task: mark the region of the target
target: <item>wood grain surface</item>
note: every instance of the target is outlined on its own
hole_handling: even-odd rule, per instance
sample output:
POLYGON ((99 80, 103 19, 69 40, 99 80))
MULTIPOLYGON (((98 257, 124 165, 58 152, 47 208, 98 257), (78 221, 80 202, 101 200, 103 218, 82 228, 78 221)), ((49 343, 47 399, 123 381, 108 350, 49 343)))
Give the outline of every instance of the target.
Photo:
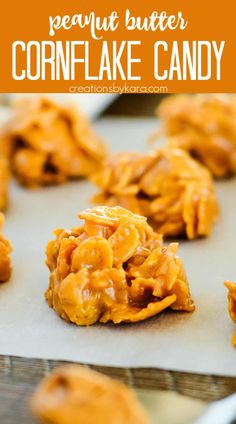
MULTIPOLYGON (((61 361, 51 361, 47 360, 0 356, 0 424, 37 424, 31 413, 29 406, 29 400, 32 393, 37 385, 44 376, 48 374, 56 367, 65 363, 61 361)), ((169 390, 175 391, 183 395, 209 401, 216 400, 231 394, 236 391, 236 378, 222 377, 186 373, 169 371, 158 369, 125 369, 109 367, 101 367, 93 366, 92 368, 110 376, 116 378, 132 387, 139 388, 169 390)))

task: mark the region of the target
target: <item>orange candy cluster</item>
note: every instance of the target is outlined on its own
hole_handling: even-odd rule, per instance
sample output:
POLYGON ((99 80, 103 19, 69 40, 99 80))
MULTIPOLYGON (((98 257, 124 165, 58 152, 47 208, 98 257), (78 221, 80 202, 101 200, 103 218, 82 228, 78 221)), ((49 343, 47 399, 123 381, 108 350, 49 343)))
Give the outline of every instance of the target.
POLYGON ((12 117, 6 126, 2 137, 2 141, 11 147, 10 160, 12 172, 21 183, 27 186, 34 186, 61 183, 68 179, 72 179, 82 177, 86 177, 99 169, 104 158, 106 151, 104 146, 100 139, 96 136, 85 116, 75 107, 71 105, 63 106, 57 104, 46 98, 37 97, 35 98, 25 98, 15 104, 13 108, 12 117))
POLYGON ((123 384, 88 368, 77 365, 66 365, 55 370, 41 382, 34 395, 31 402, 32 409, 36 416, 46 423, 53 424, 112 424, 150 424, 149 418, 131 390, 123 384))
POLYGON ((178 147, 188 151, 192 156, 200 161, 207 166, 214 176, 219 178, 229 176, 236 173, 236 96, 231 96, 227 99, 214 96, 194 95, 178 95, 165 98, 157 109, 157 114, 162 120, 162 129, 169 138, 168 144, 172 147, 178 147))
POLYGON ((176 310, 194 311, 194 305, 191 299, 187 280, 182 263, 176 255, 178 244, 173 243, 164 248, 161 237, 147 223, 145 218, 120 207, 109 208, 105 206, 86 210, 78 215, 85 220, 84 225, 71 231, 59 230, 55 231, 56 239, 48 243, 46 252, 47 258, 47 264, 50 271, 50 284, 45 296, 50 307, 54 308, 61 318, 79 325, 91 325, 97 322, 106 323, 110 321, 116 323, 141 321, 156 314, 169 307, 176 310))
MULTIPOLYGON (((231 319, 236 323, 236 282, 234 282, 226 281, 225 284, 228 290, 228 308, 231 319)), ((232 343, 235 348, 236 346, 236 329, 235 331, 232 338, 232 343)))
POLYGON ((6 209, 8 204, 8 188, 10 176, 8 161, 6 157, 0 153, 0 211, 2 211, 6 209))
POLYGON ((4 217, 2 213, 0 213, 0 283, 2 283, 8 281, 11 275, 12 268, 11 267, 11 262, 10 257, 9 255, 12 249, 10 244, 9 241, 4 238, 2 233, 2 229, 4 221, 4 217))
POLYGON ((212 179, 208 170, 182 150, 165 147, 148 154, 141 154, 134 152, 121 153, 108 160, 102 171, 93 176, 93 180, 102 191, 92 199, 95 203, 113 206, 118 204, 134 212, 148 217, 149 221, 159 232, 165 236, 187 235, 190 240, 202 236, 208 236, 211 232, 213 224, 218 215, 218 208, 212 179))

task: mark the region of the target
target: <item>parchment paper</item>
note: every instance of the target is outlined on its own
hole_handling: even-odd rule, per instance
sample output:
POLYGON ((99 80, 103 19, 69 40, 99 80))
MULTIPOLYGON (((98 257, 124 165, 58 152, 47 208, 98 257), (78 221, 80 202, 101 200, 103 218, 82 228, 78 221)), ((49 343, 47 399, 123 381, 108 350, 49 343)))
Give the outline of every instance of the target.
MULTIPOLYGON (((231 337, 234 326, 227 313, 227 293, 223 285, 224 279, 236 279, 236 229, 235 225, 236 197, 236 179, 217 183, 217 192, 222 211, 222 215, 210 238, 191 242, 182 242, 178 253, 184 261, 189 278, 191 289, 197 308, 194 313, 165 312, 140 324, 115 326, 111 325, 98 325, 85 328, 63 322, 45 302, 43 295, 48 283, 48 271, 44 263, 44 251, 47 241, 52 238, 52 230, 58 227, 69 227, 77 225, 76 213, 89 205, 89 198, 97 189, 87 182, 77 182, 57 187, 29 191, 21 188, 14 183, 11 190, 11 205, 7 215, 5 233, 10 239, 14 247, 13 258, 14 273, 11 281, 0 286, 0 354, 4 354, 53 359, 70 360, 93 364, 130 367, 159 367, 167 369, 232 376, 236 376, 236 352, 231 346, 231 337)), ((145 119, 102 119, 96 124, 98 132, 108 140, 113 151, 125 149, 143 150, 147 148, 145 141, 147 137, 155 128, 155 120, 145 119)))

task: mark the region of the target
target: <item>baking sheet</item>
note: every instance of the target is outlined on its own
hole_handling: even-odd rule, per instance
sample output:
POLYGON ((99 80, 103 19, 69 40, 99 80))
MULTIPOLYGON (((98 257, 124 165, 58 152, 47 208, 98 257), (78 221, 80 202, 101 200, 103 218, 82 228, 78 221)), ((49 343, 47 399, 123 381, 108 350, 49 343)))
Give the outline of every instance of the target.
MULTIPOLYGON (((28 191, 13 184, 11 188, 11 204, 7 216, 5 233, 10 239, 14 247, 13 258, 14 273, 11 281, 0 286, 0 354, 77 361, 91 364, 126 367, 159 367, 167 369, 232 376, 236 376, 236 352, 231 346, 231 337, 234 326, 227 313, 227 294, 223 284, 224 279, 236 279, 236 233, 235 222, 236 200, 236 179, 217 183, 217 192, 223 215, 210 238, 191 242, 182 242, 178 253, 184 261, 190 281, 191 291, 197 307, 194 313, 167 312, 141 323, 130 325, 98 325, 85 328, 66 323, 59 318, 53 310, 49 308, 44 300, 43 294, 48 284, 48 272, 44 262, 44 251, 46 243, 52 236, 52 230, 58 227, 70 227, 78 224, 76 216, 78 211, 89 206, 89 199, 97 189, 87 182, 76 182, 57 187, 28 191)), ((147 148, 145 141, 147 137, 155 128, 155 119, 102 119, 96 123, 98 132, 107 140, 114 151, 123 150, 143 150, 147 148)))

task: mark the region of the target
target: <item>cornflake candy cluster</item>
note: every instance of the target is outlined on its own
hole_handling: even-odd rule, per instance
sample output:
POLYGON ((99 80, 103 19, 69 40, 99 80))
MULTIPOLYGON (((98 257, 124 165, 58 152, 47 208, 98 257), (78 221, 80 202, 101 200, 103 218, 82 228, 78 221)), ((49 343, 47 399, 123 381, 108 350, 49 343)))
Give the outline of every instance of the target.
POLYGON ((8 160, 5 156, 0 153, 0 211, 4 211, 7 208, 8 204, 8 193, 10 174, 9 169, 8 160))
POLYGON ((133 392, 123 384, 88 368, 77 365, 66 365, 55 370, 41 382, 32 398, 31 405, 33 411, 36 416, 45 423, 54 424, 112 424, 150 424, 150 420, 133 392))
POLYGON ((82 177, 86 177, 99 169, 106 153, 105 147, 99 138, 94 133, 87 118, 78 110, 76 106, 70 105, 62 106, 48 99, 40 97, 27 97, 17 102, 13 108, 12 116, 5 128, 2 138, 4 143, 10 145, 11 150, 10 157, 12 172, 21 183, 27 186, 34 186, 61 183, 68 179, 72 179, 82 177))
POLYGON ((0 128, 0 211, 3 211, 7 208, 8 204, 8 193, 10 177, 9 156, 9 151, 10 147, 2 135, 2 128, 0 128))
POLYGON ((7 282, 10 278, 12 270, 10 256, 11 249, 12 251, 11 245, 8 240, 5 239, 2 233, 2 229, 4 222, 4 217, 2 213, 0 213, 0 283, 7 282))
POLYGON ((166 98, 157 109, 157 115, 162 119, 162 130, 169 138, 168 144, 172 147, 179 147, 188 151, 192 156, 200 161, 207 166, 214 176, 219 178, 229 176, 236 173, 236 96, 231 95, 227 98, 213 96, 195 95, 179 95, 166 98))
POLYGON ((166 247, 162 245, 162 237, 153 231, 144 218, 118 206, 113 208, 103 206, 81 212, 78 216, 85 221, 83 226, 68 231, 62 230, 55 231, 56 239, 49 243, 46 250, 47 264, 50 271, 50 284, 45 296, 50 307, 54 308, 61 318, 79 325, 91 325, 97 322, 104 323, 111 321, 115 323, 141 321, 157 314, 169 307, 175 310, 194 311, 194 304, 190 296, 187 279, 182 263, 176 255, 178 244, 174 242, 166 247))
POLYGON ((202 236, 208 236, 211 232, 213 224, 218 215, 218 208, 212 178, 208 170, 182 150, 165 147, 148 154, 142 154, 135 152, 129 152, 117 154, 107 161, 102 171, 93 176, 93 180, 101 190, 99 194, 93 197, 92 201, 101 204, 106 204, 110 206, 120 205, 134 212, 148 217, 149 223, 165 236, 186 235, 190 240, 202 236))
MULTIPOLYGON (((228 308, 229 314, 233 322, 236 323, 236 282, 227 281, 226 280, 225 285, 228 290, 228 308)), ((236 329, 235 331, 232 338, 232 343, 235 348, 236 346, 236 329)))

